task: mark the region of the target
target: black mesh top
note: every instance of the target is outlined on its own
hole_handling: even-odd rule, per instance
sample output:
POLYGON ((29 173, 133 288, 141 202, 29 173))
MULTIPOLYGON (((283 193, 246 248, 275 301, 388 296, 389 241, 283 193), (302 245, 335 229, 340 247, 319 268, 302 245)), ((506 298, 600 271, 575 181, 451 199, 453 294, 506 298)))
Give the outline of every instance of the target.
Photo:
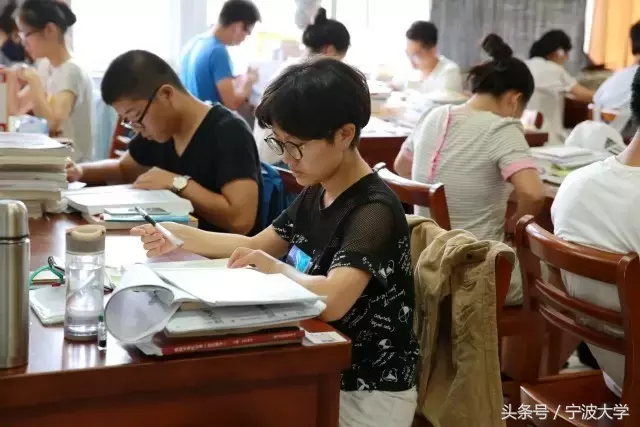
POLYGON ((323 208, 324 189, 319 185, 305 189, 296 200, 272 225, 281 237, 312 258, 306 273, 313 275, 327 275, 331 269, 343 267, 356 268, 371 273, 372 277, 361 296, 343 318, 331 324, 352 340, 352 367, 342 374, 341 389, 346 391, 363 390, 402 391, 415 386, 418 345, 412 330, 413 322, 414 290, 409 241, 409 230, 402 206, 393 192, 376 173, 364 177, 345 191, 329 207, 323 208))

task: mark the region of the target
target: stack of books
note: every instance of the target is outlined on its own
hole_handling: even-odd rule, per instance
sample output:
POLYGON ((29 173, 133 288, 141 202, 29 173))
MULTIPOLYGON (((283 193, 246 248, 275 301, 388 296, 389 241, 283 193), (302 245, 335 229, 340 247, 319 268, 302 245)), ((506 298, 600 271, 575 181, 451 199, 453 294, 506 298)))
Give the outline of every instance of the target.
POLYGON ((596 151, 580 147, 560 146, 555 145, 551 146, 547 146, 531 148, 530 153, 536 162, 542 179, 555 184, 561 184, 565 177, 570 173, 575 170, 601 160, 605 159, 612 155, 609 153, 596 151))
POLYGON ((326 308, 323 297, 317 295, 281 274, 267 275, 250 268, 230 269, 223 267, 173 265, 169 263, 162 266, 150 264, 136 264, 127 269, 105 307, 105 323, 109 332, 122 344, 133 346, 148 356, 161 356, 258 346, 282 345, 302 342, 305 334, 300 325, 301 321, 316 317, 326 308))
POLYGON ((89 223, 102 225, 107 229, 128 229, 146 223, 134 208, 139 207, 143 209, 157 222, 168 221, 186 224, 197 228, 198 220, 190 214, 194 210, 190 200, 181 198, 169 190, 146 190, 136 189, 129 185, 116 185, 102 187, 90 187, 65 191, 64 197, 70 207, 80 212, 89 223))
POLYGON ((19 200, 25 203, 30 217, 39 218, 46 210, 58 210, 61 200, 61 192, 67 188, 65 169, 67 160, 72 154, 72 147, 42 134, 0 132, 0 198, 19 200))

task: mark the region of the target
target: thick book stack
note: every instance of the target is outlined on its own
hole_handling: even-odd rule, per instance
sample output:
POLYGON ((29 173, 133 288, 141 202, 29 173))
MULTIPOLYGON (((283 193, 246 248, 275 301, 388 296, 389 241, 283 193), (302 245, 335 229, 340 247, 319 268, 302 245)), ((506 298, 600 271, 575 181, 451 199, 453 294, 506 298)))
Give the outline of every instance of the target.
POLYGON ((161 266, 150 264, 137 264, 127 269, 105 308, 105 321, 108 331, 122 344, 133 345, 147 355, 159 356, 259 346, 281 345, 301 342, 305 333, 300 327, 300 321, 316 317, 326 308, 322 298, 282 275, 267 275, 252 269, 230 269, 218 266, 211 267, 195 264, 191 268, 183 263, 173 265, 169 263, 161 266))
POLYGON ((61 200, 61 192, 67 188, 65 169, 66 161, 72 154, 71 147, 42 134, 16 133, 0 132, 0 198, 19 200, 25 203, 30 217, 41 217, 46 210, 58 210, 61 200))
POLYGON ((182 198, 169 190, 148 190, 136 189, 129 185, 114 185, 101 187, 90 187, 66 191, 63 195, 70 207, 82 213, 83 217, 90 223, 103 225, 108 229, 128 229, 146 223, 135 209, 136 206, 145 209, 156 222, 168 221, 177 222, 196 227, 198 223, 196 218, 189 214, 194 211, 190 200, 182 198))

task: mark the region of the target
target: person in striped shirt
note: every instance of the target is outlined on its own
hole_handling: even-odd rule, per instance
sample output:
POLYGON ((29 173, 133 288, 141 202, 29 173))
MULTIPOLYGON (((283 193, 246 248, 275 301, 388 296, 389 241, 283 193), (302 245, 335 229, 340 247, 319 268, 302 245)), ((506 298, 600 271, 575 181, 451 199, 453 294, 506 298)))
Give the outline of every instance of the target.
MULTIPOLYGON (((534 90, 533 77, 525 64, 512 56, 512 49, 497 35, 489 34, 481 46, 493 59, 470 69, 469 80, 474 96, 464 105, 438 107, 427 114, 404 144, 393 165, 398 174, 422 183, 444 183, 452 228, 466 230, 483 240, 504 241, 506 229, 512 232, 518 219, 527 214, 536 214, 542 207, 544 199, 543 187, 534 162, 528 153, 528 146, 519 119, 534 90), (511 219, 506 218, 507 201, 514 187, 517 197, 517 211, 511 219)), ((515 305, 522 303, 522 289, 519 270, 515 268, 506 304, 515 305)), ((429 209, 416 207, 417 215, 429 217, 429 209)))

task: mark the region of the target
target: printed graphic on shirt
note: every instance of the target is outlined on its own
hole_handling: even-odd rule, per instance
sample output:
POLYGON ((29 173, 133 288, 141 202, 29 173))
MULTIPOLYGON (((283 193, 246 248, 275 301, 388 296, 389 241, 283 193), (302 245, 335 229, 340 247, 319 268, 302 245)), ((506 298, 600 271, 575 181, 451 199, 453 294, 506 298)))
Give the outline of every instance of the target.
POLYGON ((288 254, 286 259, 286 263, 292 266, 300 272, 304 273, 308 273, 311 265, 311 257, 298 248, 297 246, 293 245, 290 250, 288 254))
POLYGON ((307 266, 309 275, 329 275, 332 270, 340 268, 353 268, 372 274, 369 283, 349 311, 340 319, 330 324, 352 340, 352 367, 342 373, 341 389, 346 391, 365 390, 404 391, 416 384, 416 364, 419 351, 413 328, 414 287, 407 222, 401 205, 391 191, 377 175, 372 174, 350 187, 327 208, 322 209, 322 190, 319 186, 306 189, 288 210, 272 224, 279 236, 291 243, 287 262, 291 265, 307 266), (301 257, 300 252, 309 256, 309 265, 301 257))

